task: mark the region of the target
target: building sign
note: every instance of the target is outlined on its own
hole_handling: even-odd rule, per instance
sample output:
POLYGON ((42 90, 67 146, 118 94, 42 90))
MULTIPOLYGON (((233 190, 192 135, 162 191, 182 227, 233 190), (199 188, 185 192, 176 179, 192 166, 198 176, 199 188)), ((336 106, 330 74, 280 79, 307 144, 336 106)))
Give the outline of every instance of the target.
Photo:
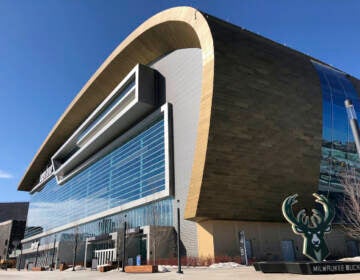
POLYGON ((289 196, 283 201, 282 208, 283 215, 292 226, 293 232, 303 237, 303 254, 311 260, 315 262, 321 262, 330 254, 323 235, 331 231, 331 223, 335 215, 335 210, 334 208, 326 197, 322 195, 314 193, 313 195, 316 199, 316 202, 322 205, 324 213, 317 209, 312 209, 311 211, 312 215, 308 216, 305 209, 300 210, 296 216, 293 212, 292 206, 297 203, 297 194, 289 196))
POLYGON ((345 263, 325 263, 313 264, 311 269, 313 274, 322 274, 341 273, 359 273, 360 271, 360 263, 358 262, 350 263, 352 262, 347 262, 345 263))
POLYGON ((53 172, 53 167, 52 165, 48 167, 45 171, 40 174, 39 184, 40 183, 42 183, 43 182, 51 176, 52 176, 53 172))
POLYGON ((360 262, 331 261, 321 262, 307 262, 301 261, 299 262, 259 262, 254 264, 254 266, 257 271, 261 271, 265 273, 285 273, 302 274, 309 275, 332 274, 359 273, 360 273, 360 262))
POLYGON ((126 233, 130 235, 131 234, 137 234, 142 233, 142 231, 139 226, 138 227, 130 228, 126 230, 126 233))
POLYGON ((109 234, 100 234, 100 235, 89 237, 85 240, 89 242, 95 241, 108 240, 112 238, 113 237, 109 234))

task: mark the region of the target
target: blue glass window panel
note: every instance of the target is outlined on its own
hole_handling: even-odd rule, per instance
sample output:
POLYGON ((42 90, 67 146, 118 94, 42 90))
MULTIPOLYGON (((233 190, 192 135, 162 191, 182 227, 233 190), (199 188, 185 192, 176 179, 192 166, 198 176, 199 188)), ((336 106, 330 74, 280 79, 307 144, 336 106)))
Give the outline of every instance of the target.
MULTIPOLYGON (((49 181, 41 191, 33 194, 30 201, 27 227, 41 226, 43 231, 48 230, 109 209, 154 193, 159 192, 165 189, 165 161, 164 138, 164 119, 159 119, 137 135, 88 167, 80 173, 61 186, 57 185, 55 178, 49 181)), ((29 230, 26 236, 32 236, 29 230)))

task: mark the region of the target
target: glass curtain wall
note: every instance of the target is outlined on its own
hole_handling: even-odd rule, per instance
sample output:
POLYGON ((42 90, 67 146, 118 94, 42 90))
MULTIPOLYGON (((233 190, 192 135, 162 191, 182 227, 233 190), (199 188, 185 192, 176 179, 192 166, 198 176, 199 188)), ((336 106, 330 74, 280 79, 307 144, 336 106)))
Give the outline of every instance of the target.
POLYGON ((319 184, 319 191, 323 193, 337 201, 341 200, 342 185, 341 181, 343 177, 350 168, 356 169, 359 175, 360 165, 353 137, 349 123, 344 103, 345 99, 349 99, 353 102, 357 115, 360 116, 360 102, 358 94, 350 81, 343 72, 337 70, 325 65, 312 61, 313 64, 318 73, 321 85, 323 100, 323 135, 321 152, 321 160, 319 184))
MULTIPOLYGON (((62 185, 57 184, 55 178, 49 181, 40 192, 36 192, 31 197, 25 238, 35 235, 42 231, 46 231, 124 204, 147 196, 156 193, 165 189, 165 161, 164 138, 164 118, 160 118, 137 135, 96 162, 62 185)), ((134 219, 133 225, 146 225, 145 218, 148 205, 129 211, 129 219, 134 219)), ((167 203, 163 204, 157 201, 160 211, 167 212, 171 210, 167 203)), ((163 224, 169 224, 170 220, 163 215, 163 224)), ((171 217, 172 213, 165 213, 171 217)))

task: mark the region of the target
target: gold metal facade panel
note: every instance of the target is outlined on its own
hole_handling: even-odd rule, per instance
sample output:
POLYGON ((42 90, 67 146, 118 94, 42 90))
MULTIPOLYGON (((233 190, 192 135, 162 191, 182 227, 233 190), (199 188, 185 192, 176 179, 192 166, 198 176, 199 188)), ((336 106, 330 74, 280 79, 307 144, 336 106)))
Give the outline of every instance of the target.
MULTIPOLYGON (((299 193, 302 206, 312 205, 311 193, 316 192, 318 187, 320 164, 322 132, 322 94, 317 73, 310 62, 310 58, 293 50, 251 33, 213 18, 207 18, 213 35, 215 52, 215 71, 211 118, 205 165, 200 193, 196 209, 186 217, 196 221, 211 219, 275 221, 283 221, 280 209, 282 200, 291 193, 299 193)), ((193 197, 189 193, 189 203, 193 197)))

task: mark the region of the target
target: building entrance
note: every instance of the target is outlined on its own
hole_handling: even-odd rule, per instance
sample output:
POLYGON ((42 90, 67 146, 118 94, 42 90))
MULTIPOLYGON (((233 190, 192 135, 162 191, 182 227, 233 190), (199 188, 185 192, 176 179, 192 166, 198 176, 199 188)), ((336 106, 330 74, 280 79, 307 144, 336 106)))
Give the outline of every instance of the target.
POLYGON ((116 252, 117 244, 117 233, 113 233, 109 234, 105 234, 88 238, 86 239, 85 252, 84 265, 87 267, 91 265, 93 259, 97 259, 97 265, 102 265, 106 264, 110 262, 115 262, 117 259, 117 250, 116 252))
POLYGON ((129 234, 127 238, 127 245, 126 243, 127 250, 127 254, 128 262, 133 263, 135 264, 138 257, 139 255, 140 257, 141 264, 146 264, 147 262, 147 235, 143 233, 141 229, 139 232, 135 233, 129 234))
POLYGON ((99 250, 95 250, 94 253, 94 255, 97 260, 97 265, 103 265, 107 264, 111 262, 115 262, 117 260, 116 255, 116 248, 112 248, 112 249, 99 250))

